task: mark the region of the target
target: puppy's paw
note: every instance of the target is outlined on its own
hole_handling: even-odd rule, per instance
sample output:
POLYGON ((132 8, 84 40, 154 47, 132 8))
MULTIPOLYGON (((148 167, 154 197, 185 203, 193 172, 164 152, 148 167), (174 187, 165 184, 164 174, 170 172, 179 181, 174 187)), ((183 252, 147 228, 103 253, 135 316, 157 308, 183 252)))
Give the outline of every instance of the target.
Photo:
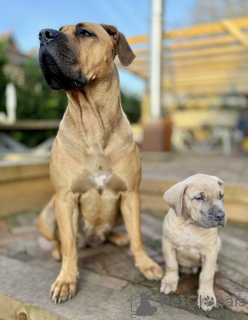
POLYGON ((68 281, 66 278, 66 280, 59 276, 55 282, 52 286, 50 292, 50 298, 55 304, 60 303, 72 298, 76 295, 77 289, 76 280, 74 281, 68 281))
POLYGON ((162 280, 161 283, 160 292, 166 294, 170 294, 168 293, 175 292, 177 290, 178 282, 178 278, 177 274, 173 275, 173 274, 168 275, 167 273, 162 280))
POLYGON ((209 311, 213 308, 211 307, 218 307, 216 302, 216 298, 213 292, 214 291, 209 291, 211 292, 199 292, 198 295, 198 307, 201 308, 205 311, 209 311))
POLYGON ((163 270, 160 266, 147 256, 143 258, 141 260, 135 264, 139 269, 146 279, 151 280, 158 280, 162 279, 164 273, 163 270))

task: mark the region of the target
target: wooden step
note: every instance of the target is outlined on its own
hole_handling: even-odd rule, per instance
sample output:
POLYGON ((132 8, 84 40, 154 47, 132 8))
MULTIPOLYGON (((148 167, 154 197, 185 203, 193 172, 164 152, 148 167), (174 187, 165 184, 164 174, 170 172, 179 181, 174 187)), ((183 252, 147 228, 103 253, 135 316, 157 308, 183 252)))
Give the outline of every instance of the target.
MULTIPOLYGON (((156 214, 160 216, 164 216, 168 212, 169 208, 163 199, 163 193, 179 181, 162 181, 156 180, 142 179, 140 190, 142 209, 156 214)), ((227 214, 227 218, 231 221, 243 222, 248 223, 248 186, 229 186, 225 186, 224 202, 224 206, 227 214)))

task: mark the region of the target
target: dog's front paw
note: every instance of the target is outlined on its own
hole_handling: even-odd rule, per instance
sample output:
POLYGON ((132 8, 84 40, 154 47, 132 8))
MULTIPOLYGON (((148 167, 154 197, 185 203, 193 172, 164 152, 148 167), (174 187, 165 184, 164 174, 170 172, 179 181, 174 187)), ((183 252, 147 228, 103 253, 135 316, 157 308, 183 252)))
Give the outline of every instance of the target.
POLYGON ((170 275, 166 274, 162 280, 161 283, 160 292, 166 294, 170 294, 168 293, 175 292, 177 290, 178 282, 178 278, 177 274, 173 275, 172 274, 170 275))
POLYGON ((139 269, 146 279, 151 280, 158 280, 162 279, 164 273, 163 270, 160 266, 147 256, 147 257, 140 259, 140 261, 135 263, 137 264, 136 265, 139 269))
POLYGON ((199 292, 198 295, 198 307, 203 309, 205 311, 209 311, 213 308, 211 307, 217 307, 216 300, 216 298, 213 292, 213 291, 211 292, 199 292))
POLYGON ((50 298, 55 304, 60 303, 69 299, 69 300, 75 296, 77 291, 77 284, 76 280, 74 281, 68 281, 68 279, 63 279, 63 277, 59 276, 52 286, 50 292, 50 298))

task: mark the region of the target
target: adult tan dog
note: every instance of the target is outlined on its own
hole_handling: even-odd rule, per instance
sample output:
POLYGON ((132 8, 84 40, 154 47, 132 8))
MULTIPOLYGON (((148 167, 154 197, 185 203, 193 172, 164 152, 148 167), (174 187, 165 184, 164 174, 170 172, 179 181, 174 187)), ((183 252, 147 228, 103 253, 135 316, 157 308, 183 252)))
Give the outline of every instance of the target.
POLYGON ((90 23, 80 23, 76 25, 64 26, 58 31, 51 29, 45 29, 40 32, 40 51, 39 56, 41 68, 48 84, 54 89, 64 89, 68 97, 68 106, 62 121, 51 151, 50 166, 50 176, 55 189, 55 194, 54 198, 40 215, 38 225, 41 232, 46 238, 55 242, 56 248, 53 254, 58 256, 61 242, 62 260, 62 266, 59 276, 51 288, 51 298, 55 303, 64 301, 75 296, 78 270, 77 261, 76 234, 80 231, 86 244, 93 245, 102 243, 106 238, 118 245, 126 244, 128 238, 123 234, 111 234, 111 230, 116 222, 120 211, 130 239, 131 250, 134 256, 135 264, 147 279, 161 279, 164 271, 147 256, 142 244, 140 225, 140 206, 139 189, 141 173, 140 153, 134 140, 129 123, 121 107, 119 78, 118 73, 114 60, 117 54, 123 66, 129 65, 135 57, 124 36, 113 26, 90 23))
POLYGON ((169 211, 164 220, 163 229, 163 238, 162 243, 164 255, 166 263, 166 273, 161 282, 161 287, 160 291, 166 294, 177 290, 178 282, 179 264, 181 268, 180 271, 186 273, 197 272, 199 266, 201 269, 198 294, 198 306, 206 311, 212 309, 212 306, 216 306, 216 300, 213 289, 213 284, 217 257, 220 246, 220 241, 217 235, 217 227, 226 225, 226 217, 223 205, 223 198, 224 192, 223 181, 217 177, 201 174, 196 174, 170 188, 164 195, 164 199, 171 209, 169 211))

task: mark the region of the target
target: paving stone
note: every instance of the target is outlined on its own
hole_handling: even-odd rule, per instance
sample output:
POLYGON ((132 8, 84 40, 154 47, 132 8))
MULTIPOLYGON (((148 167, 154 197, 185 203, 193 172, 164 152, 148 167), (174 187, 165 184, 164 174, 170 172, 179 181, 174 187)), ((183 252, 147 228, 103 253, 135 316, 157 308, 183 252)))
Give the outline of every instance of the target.
MULTIPOLYGON (((79 280, 79 285, 80 289, 75 297, 71 300, 65 303, 55 305, 54 303, 49 300, 48 295, 51 281, 55 278, 55 274, 53 271, 32 266, 28 264, 5 257, 1 257, 0 262, 0 293, 5 297, 11 297, 16 300, 24 302, 24 307, 30 305, 40 310, 45 310, 53 315, 58 315, 59 320, 63 317, 63 319, 84 320, 123 320, 130 319, 130 315, 135 313, 131 311, 130 297, 129 293, 122 291, 121 292, 99 286, 97 285, 79 280), (16 283, 16 275, 19 274, 19 281, 16 283)), ((161 320, 165 318, 171 320, 176 320, 180 319, 189 320, 202 319, 185 311, 166 306, 162 306, 157 302, 149 301, 151 305, 157 308, 156 313, 156 319, 161 320)), ((10 311, 0 305, 2 314, 10 311)))
POLYGON ((246 290, 242 287, 233 282, 226 278, 222 276, 218 276, 215 280, 215 284, 219 286, 226 291, 240 298, 245 299, 245 300, 248 304, 248 291, 246 290))
POLYGON ((33 233, 31 234, 36 233, 38 235, 39 233, 38 228, 36 226, 32 225, 28 225, 28 226, 15 227, 11 229, 11 233, 15 235, 20 235, 24 234, 33 233))
POLYGON ((5 246, 7 248, 14 250, 18 253, 25 253, 31 257, 36 257, 43 256, 43 252, 40 247, 36 239, 30 239, 26 240, 22 238, 22 241, 18 241, 6 243, 5 246))
POLYGON ((247 320, 248 318, 248 316, 222 308, 213 308, 210 312, 206 312, 206 317, 208 318, 212 318, 218 320, 247 320))
POLYGON ((163 254, 159 254, 161 255, 153 256, 154 261, 155 261, 159 264, 161 265, 166 263, 165 262, 164 255, 163 254))
MULTIPOLYGON (((78 251, 79 259, 79 291, 74 304, 74 300, 56 307, 47 299, 47 295, 53 282, 57 277, 61 267, 61 263, 48 259, 51 248, 51 243, 46 243, 44 252, 40 248, 40 235, 37 239, 37 231, 35 223, 38 214, 28 213, 29 218, 23 217, 13 219, 7 226, 12 233, 6 233, 4 237, 0 238, 4 242, 0 247, 0 254, 13 257, 7 263, 3 262, 6 257, 0 256, 0 293, 2 288, 8 288, 3 297, 8 291, 11 297, 19 303, 23 299, 21 293, 24 289, 24 297, 30 297, 24 302, 28 304, 25 310, 29 309, 36 313, 49 312, 49 316, 33 319, 37 320, 84 319, 130 319, 131 311, 129 297, 140 291, 146 292, 151 305, 155 305, 158 309, 153 319, 197 319, 203 317, 218 319, 248 320, 248 307, 238 305, 215 309, 206 313, 197 307, 190 306, 174 308, 169 304, 174 299, 187 299, 197 295, 199 274, 195 275, 180 275, 180 280, 177 292, 169 295, 170 301, 161 306, 160 282, 146 280, 134 265, 134 261, 129 246, 119 248, 110 243, 106 243, 96 248, 86 248, 78 251), (41 290, 44 297, 36 293, 31 298, 31 293, 41 290), (66 305, 74 310, 70 315, 66 305), (8 287, 18 286, 19 291, 8 287), (29 294, 27 290, 24 286, 31 288, 29 294), (5 273, 6 280, 1 279, 5 273), (19 272, 17 266, 23 270, 19 272), (60 318, 53 318, 54 314, 60 318), (8 270, 11 266, 12 270, 8 270)), ((229 225, 227 229, 222 228, 220 234, 223 239, 223 245, 218 258, 219 270, 215 278, 215 293, 225 299, 229 298, 234 299, 237 293, 241 293, 240 298, 247 299, 248 279, 247 229, 243 226, 229 225)), ((146 212, 141 218, 141 224, 145 229, 143 237, 144 247, 148 254, 164 268, 164 258, 162 253, 160 232, 163 219, 154 217, 146 212)), ((136 304, 141 300, 139 295, 134 298, 136 304)), ((0 303, 0 319, 1 317, 1 301, 0 303)), ((138 317, 142 319, 146 317, 138 317)))
POLYGON ((230 235, 248 243, 248 225, 243 223, 237 223, 239 222, 234 223, 233 221, 231 222, 228 221, 225 227, 226 228, 223 228, 219 229, 219 233, 221 234, 223 233, 229 235, 230 235))
POLYGON ((179 281, 178 287, 176 292, 174 293, 178 294, 182 294, 190 290, 195 289, 197 289, 193 291, 196 292, 193 294, 196 294, 199 284, 199 274, 195 274, 197 275, 191 275, 184 279, 181 279, 181 281, 179 281))
POLYGON ((155 241, 152 239, 144 235, 142 235, 143 242, 145 245, 149 247, 161 254, 162 252, 162 246, 161 241, 155 241))
POLYGON ((39 211, 31 210, 33 211, 27 211, 18 213, 14 215, 9 216, 4 219, 10 229, 17 227, 24 226, 32 225, 36 225, 36 223, 39 213, 39 211))
POLYGON ((237 247, 238 248, 247 249, 248 247, 248 243, 245 241, 241 239, 231 235, 230 233, 219 233, 221 239, 226 242, 237 247))
POLYGON ((247 266, 248 264, 248 250, 245 250, 241 248, 239 248, 232 244, 231 244, 224 241, 223 240, 221 249, 220 254, 233 261, 237 264, 244 265, 242 266, 247 266), (230 254, 231 252, 231 256, 230 254))
MULTIPOLYGON (((79 268, 79 279, 86 282, 97 284, 97 285, 116 290, 122 290, 128 283, 127 281, 117 278, 100 274, 93 271, 82 268, 79 268)), ((61 262, 59 262, 52 260, 47 260, 35 259, 29 263, 29 265, 36 266, 56 272, 58 274, 61 268, 61 262)))
MULTIPOLYGON (((234 269, 224 264, 225 263, 223 260, 223 263, 219 265, 219 273, 223 275, 241 286, 247 290, 248 290, 248 275, 246 276, 234 269)), ((238 266, 237 265, 236 263, 236 266, 233 262, 234 267, 238 266)), ((242 267, 242 271, 244 271, 243 269, 242 267)), ((247 268, 246 269, 248 272, 247 268)))
POLYGON ((96 255, 97 254, 104 252, 105 253, 114 254, 115 250, 117 252, 121 250, 123 248, 119 248, 114 245, 110 243, 107 242, 102 245, 94 248, 87 247, 79 250, 78 251, 78 257, 80 258, 84 258, 96 255))
POLYGON ((192 319, 199 317, 200 320, 203 317, 205 317, 206 313, 202 310, 197 307, 192 307, 188 306, 187 301, 188 296, 184 295, 186 299, 185 305, 187 305, 186 307, 182 307, 176 308, 172 307, 172 304, 183 304, 180 299, 181 299, 181 296, 175 294, 163 295, 158 291, 152 288, 140 285, 130 283, 124 290, 123 288, 123 292, 128 293, 131 297, 136 295, 141 292, 146 292, 148 299, 156 302, 159 303, 160 307, 166 310, 169 310, 169 312, 164 312, 166 316, 166 320, 167 318, 167 314, 173 314, 179 317, 177 318, 180 319, 184 319, 183 316, 184 315, 180 312, 188 311, 188 309, 191 313, 192 319))
POLYGON ((4 237, 0 239, 0 245, 4 245, 9 243, 18 242, 25 241, 23 240, 35 239, 37 238, 37 234, 36 232, 34 233, 24 234, 20 234, 14 235, 9 233, 4 237))
POLYGON ((6 221, 1 219, 0 222, 0 237, 6 235, 9 231, 8 225, 7 225, 6 221))
POLYGON ((3 247, 5 246, 0 246, 0 254, 2 255, 9 256, 9 257, 13 256, 17 254, 17 251, 9 248, 3 247))
POLYGON ((221 304, 221 298, 223 302, 224 300, 225 308, 231 309, 233 311, 241 313, 245 313, 248 314, 248 304, 245 303, 239 299, 234 295, 232 295, 221 289, 215 287, 214 291, 216 296, 220 302, 221 304))
POLYGON ((144 244, 144 248, 146 252, 149 256, 150 257, 155 258, 153 257, 158 255, 158 252, 152 248, 144 244))
POLYGON ((142 236, 146 236, 155 241, 161 241, 162 237, 162 226, 163 220, 160 218, 155 217, 150 215, 146 213, 142 213, 141 216, 141 226, 142 236))
POLYGON ((138 282, 144 279, 144 278, 136 267, 135 267, 133 258, 129 257, 121 252, 116 252, 113 254, 100 253, 96 255, 84 258, 79 258, 79 266, 82 266, 84 268, 93 270, 98 273, 108 275, 114 276, 122 279, 134 282, 138 282))

